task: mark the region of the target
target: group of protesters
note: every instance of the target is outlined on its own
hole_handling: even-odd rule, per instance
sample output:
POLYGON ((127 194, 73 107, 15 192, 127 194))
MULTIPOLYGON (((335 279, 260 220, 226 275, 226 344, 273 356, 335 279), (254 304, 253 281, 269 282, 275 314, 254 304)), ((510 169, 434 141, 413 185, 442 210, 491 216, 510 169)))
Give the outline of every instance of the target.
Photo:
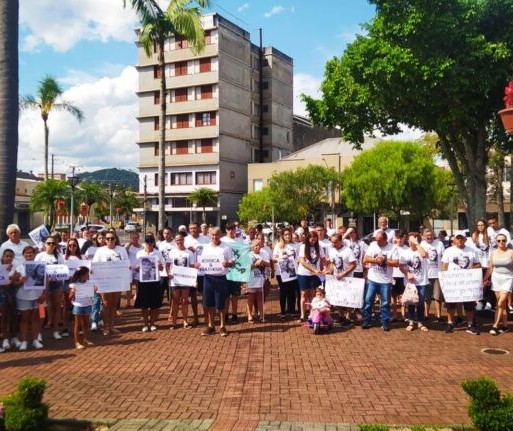
POLYGON ((91 331, 102 331, 105 337, 117 335, 122 292, 127 306, 141 310, 142 332, 155 332, 166 295, 170 305, 167 318, 171 329, 189 329, 200 325, 199 300, 201 295, 205 326, 200 335, 228 335, 227 325, 237 323, 244 313, 249 324, 265 321, 265 300, 273 279, 277 281, 279 292, 280 319, 306 324, 320 290, 323 303, 329 304, 335 325, 348 329, 360 320, 362 329, 372 328, 376 320, 386 333, 394 322, 402 322, 406 330, 428 332, 428 321, 445 324, 445 332, 450 334, 464 321, 467 334, 478 335, 480 331, 473 314, 476 309, 496 308, 490 335, 507 333, 513 281, 513 253, 509 231, 497 227, 497 219, 479 220, 470 236, 459 230, 448 240, 442 231, 437 239, 433 230, 424 228, 408 233, 390 228, 386 217, 380 217, 370 244, 360 239, 356 227, 334 226, 331 219, 311 225, 304 219, 299 226, 286 226, 277 233, 274 243, 262 232, 261 226, 249 227, 245 233, 238 222, 228 222, 223 230, 194 223, 179 228, 175 235, 170 227, 154 234, 148 231, 141 244, 139 232, 131 232, 128 243, 121 245, 114 229, 98 232, 86 228, 82 233, 53 233, 39 247, 23 241, 18 225, 9 225, 6 230, 8 238, 0 247, 3 270, 0 274, 1 343, 0 351, 43 349, 43 326, 50 328, 51 336, 57 340, 71 336, 68 326, 73 315, 73 345, 80 350, 92 345, 91 331), (466 296, 451 285, 451 275, 474 269, 468 276, 479 287, 466 296), (343 289, 354 289, 360 303, 345 302, 343 289), (239 313, 239 301, 244 293, 247 297, 245 312, 239 313), (64 277, 56 276, 54 270, 60 266, 67 267, 64 277), (435 314, 430 316, 432 301, 435 306, 435 314), (447 317, 442 316, 445 302, 447 317))

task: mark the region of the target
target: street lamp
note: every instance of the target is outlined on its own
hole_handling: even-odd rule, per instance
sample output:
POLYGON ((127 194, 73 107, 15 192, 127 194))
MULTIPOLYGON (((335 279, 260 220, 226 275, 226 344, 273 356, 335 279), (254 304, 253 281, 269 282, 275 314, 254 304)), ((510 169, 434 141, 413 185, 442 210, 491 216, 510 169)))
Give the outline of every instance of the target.
POLYGON ((108 192, 110 199, 110 203, 109 220, 110 226, 112 229, 113 225, 112 223, 113 217, 113 200, 115 189, 113 184, 111 183, 109 183, 108 188, 108 192))
POLYGON ((68 182, 71 188, 71 205, 70 212, 70 237, 71 237, 73 233, 74 217, 74 196, 75 188, 81 180, 79 178, 73 175, 69 177, 68 178, 68 182))

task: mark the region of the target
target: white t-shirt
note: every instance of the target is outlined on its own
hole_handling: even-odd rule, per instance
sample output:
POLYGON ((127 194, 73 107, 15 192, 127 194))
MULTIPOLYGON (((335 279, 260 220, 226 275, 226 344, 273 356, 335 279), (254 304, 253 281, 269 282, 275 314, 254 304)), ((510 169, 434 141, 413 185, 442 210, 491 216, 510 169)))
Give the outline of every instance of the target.
POLYGON ((475 263, 479 263, 479 259, 478 261, 475 250, 470 247, 466 246, 462 249, 455 246, 451 246, 445 250, 442 259, 442 263, 448 263, 448 270, 463 269, 471 269, 475 263))
MULTIPOLYGON (((305 244, 301 244, 299 250, 299 258, 303 257, 312 265, 318 270, 322 269, 321 268, 321 261, 325 258, 324 251, 323 247, 319 246, 319 253, 318 255, 314 247, 310 247, 310 255, 306 257, 305 250, 305 244)), ((314 274, 300 263, 299 262, 298 271, 298 275, 312 276, 314 274)))
POLYGON ((125 248, 120 246, 116 246, 112 249, 107 246, 102 246, 97 249, 95 253, 93 258, 93 262, 103 262, 114 261, 129 260, 127 252, 125 248))
POLYGON ((397 248, 388 243, 382 249, 375 240, 368 247, 365 255, 374 258, 379 257, 383 257, 384 261, 381 265, 376 263, 370 264, 367 279, 376 283, 391 283, 393 278, 393 267, 386 265, 387 261, 392 260, 399 260, 399 253, 397 248))
MULTIPOLYGON (((198 262, 202 252, 204 245, 210 243, 211 239, 207 236, 199 235, 198 238, 194 238, 191 234, 184 238, 184 244, 186 248, 191 250, 194 254, 194 262, 198 262)), ((198 276, 202 276, 204 275, 200 267, 198 270, 198 276)))
POLYGON ((63 264, 65 263, 62 254, 58 253, 56 257, 54 254, 49 254, 45 252, 39 252, 35 257, 34 261, 43 262, 45 262, 47 266, 48 265, 59 264, 63 264))
MULTIPOLYGON (((184 267, 190 267, 196 262, 195 257, 195 253, 194 253, 188 249, 181 250, 176 247, 171 251, 169 256, 171 263, 170 273, 172 274, 173 270, 173 267, 177 266, 184 267)), ((178 286, 173 278, 170 278, 170 286, 178 286)))
MULTIPOLYGON (((400 269, 399 267, 393 267, 393 277, 396 278, 404 278, 404 274, 400 269)), ((397 245, 395 245, 398 251, 400 264, 401 262, 401 257, 404 251, 409 250, 409 247, 405 245, 404 244, 401 248, 397 245)))
POLYGON ((138 271, 134 268, 138 265, 138 261, 137 256, 138 252, 144 249, 140 244, 139 247, 135 246, 132 244, 126 244, 125 247, 126 250, 129 258, 130 264, 132 271, 132 280, 138 280, 138 271))
MULTIPOLYGON (((344 246, 339 249, 332 247, 329 249, 329 253, 328 257, 330 262, 334 265, 335 269, 334 274, 335 276, 341 272, 346 271, 348 267, 351 263, 356 262, 356 260, 352 250, 344 246)), ((346 277, 353 277, 353 271, 346 275, 346 277)))
POLYGON ((226 275, 228 268, 223 266, 223 262, 234 261, 234 257, 233 252, 230 247, 227 247, 222 245, 216 246, 211 243, 204 245, 199 261, 204 274, 209 275, 221 276, 226 275))
POLYGON ((278 260, 277 271, 277 275, 281 275, 280 261, 288 260, 291 256, 294 260, 295 268, 296 268, 294 272, 297 272, 297 266, 299 255, 299 244, 293 243, 285 244, 282 250, 278 244, 274 247, 273 258, 278 260))
MULTIPOLYGON (((176 244, 174 240, 172 241, 162 241, 158 244, 157 248, 161 253, 163 257, 165 262, 167 263, 171 262, 169 257, 170 253, 176 246, 176 244)), ((164 266, 164 270, 160 271, 160 276, 162 277, 166 277, 168 276, 166 268, 164 266)))
POLYGON ((410 248, 401 252, 400 257, 400 264, 406 265, 408 272, 413 274, 415 278, 414 280, 409 280, 406 276, 404 277, 405 283, 412 282, 418 286, 424 286, 429 284, 428 271, 428 261, 426 257, 422 257, 418 251, 415 251, 410 248))
POLYGON ((484 236, 481 232, 477 236, 476 241, 473 241, 474 247, 476 248, 477 256, 483 268, 487 268, 488 266, 489 254, 491 249, 490 244, 486 244, 484 241, 484 236))
POLYGON ((69 287, 75 290, 75 298, 72 302, 73 306, 84 307, 92 306, 93 297, 88 295, 92 288, 94 293, 94 284, 89 280, 85 282, 79 282, 71 283, 69 287))
MULTIPOLYGON (((157 265, 161 265, 165 266, 165 262, 162 255, 160 251, 155 248, 149 253, 148 253, 143 246, 136 254, 136 265, 139 265, 140 259, 147 257, 152 257, 156 259, 157 265)), ((151 282, 161 280, 157 269, 156 279, 146 280, 151 282)), ((140 279, 140 271, 137 271, 137 277, 139 280, 139 282, 146 282, 140 279)))
POLYGON ((429 243, 424 240, 420 244, 423 249, 427 252, 428 274, 428 279, 435 279, 439 277, 439 272, 441 269, 442 257, 445 251, 445 248, 442 242, 436 239, 429 243))
MULTIPOLYGON (((248 283, 248 288, 262 288, 264 284, 266 277, 266 268, 262 268, 258 267, 259 268, 252 268, 251 270, 250 279, 248 283)), ((253 252, 250 253, 252 265, 256 261, 260 259, 266 262, 270 262, 266 252, 265 254, 262 249, 258 255, 253 252)))
POLYGON ((29 245, 27 242, 21 241, 17 244, 15 244, 10 240, 6 240, 0 247, 0 256, 4 255, 3 254, 4 250, 10 249, 14 252, 14 256, 13 265, 18 265, 24 263, 23 253, 23 249, 29 245))
POLYGON ((353 273, 363 273, 363 258, 368 247, 368 246, 365 242, 360 240, 354 241, 354 242, 348 239, 344 241, 345 245, 352 251, 356 261, 357 265, 353 273))

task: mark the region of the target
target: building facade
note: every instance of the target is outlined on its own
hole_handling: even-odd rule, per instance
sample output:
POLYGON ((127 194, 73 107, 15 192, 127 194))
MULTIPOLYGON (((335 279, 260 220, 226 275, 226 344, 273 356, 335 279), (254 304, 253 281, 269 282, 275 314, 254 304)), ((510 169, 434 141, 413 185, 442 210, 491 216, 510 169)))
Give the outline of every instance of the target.
POLYGON ((165 44, 166 106, 167 111, 165 124, 159 124, 160 102, 159 92, 160 78, 156 52, 149 58, 138 45, 139 153, 139 166, 140 184, 146 184, 146 216, 149 222, 156 221, 159 204, 158 193, 159 132, 161 127, 165 128, 166 143, 165 192, 165 208, 168 225, 175 226, 188 223, 191 219, 199 221, 202 208, 195 208, 187 199, 189 193, 200 187, 208 187, 218 193, 218 207, 206 208, 208 223, 219 224, 223 219, 235 218, 239 201, 247 191, 247 164, 253 162, 270 162, 293 152, 293 60, 273 47, 260 47, 251 42, 249 33, 216 13, 202 16, 206 46, 198 55, 193 54, 186 41, 172 36, 165 44))

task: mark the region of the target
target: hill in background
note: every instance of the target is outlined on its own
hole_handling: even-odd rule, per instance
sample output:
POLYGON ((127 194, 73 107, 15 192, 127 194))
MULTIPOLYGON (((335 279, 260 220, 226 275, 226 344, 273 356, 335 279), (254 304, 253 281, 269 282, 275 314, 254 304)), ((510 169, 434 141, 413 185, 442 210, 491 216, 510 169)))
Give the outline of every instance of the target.
POLYGON ((111 184, 121 184, 132 189, 132 190, 139 193, 139 179, 138 174, 132 171, 123 169, 113 168, 106 169, 103 169, 92 172, 85 172, 76 175, 82 180, 85 180, 93 182, 111 184))

